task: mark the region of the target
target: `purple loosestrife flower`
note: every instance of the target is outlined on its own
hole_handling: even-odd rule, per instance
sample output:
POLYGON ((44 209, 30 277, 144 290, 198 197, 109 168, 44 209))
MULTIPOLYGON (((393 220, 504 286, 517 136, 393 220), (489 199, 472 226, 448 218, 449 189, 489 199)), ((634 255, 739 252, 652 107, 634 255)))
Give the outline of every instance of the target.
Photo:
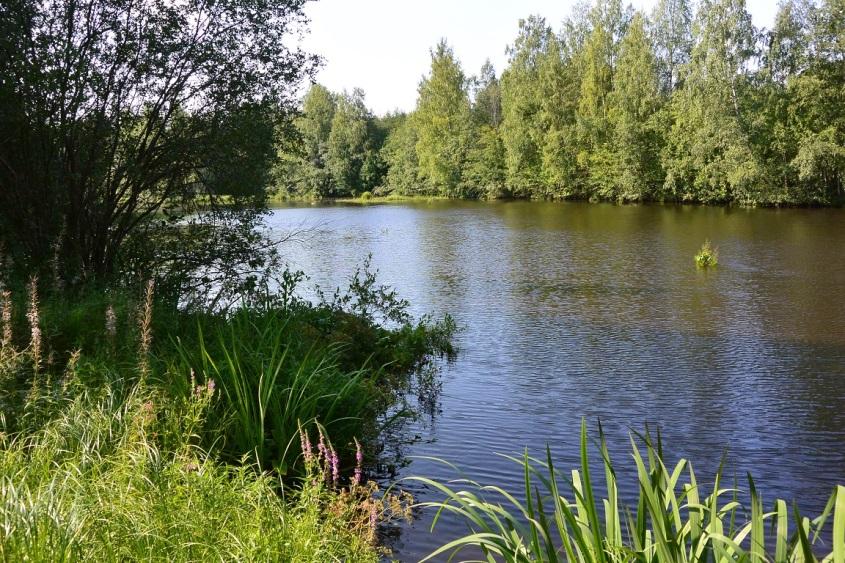
POLYGON ((370 503, 369 523, 370 529, 375 530, 377 522, 377 509, 375 503, 370 503))
POLYGON ((337 484, 339 477, 339 461, 337 453, 334 449, 330 449, 329 453, 331 466, 332 480, 334 484, 337 484))
POLYGON ((301 446, 304 457, 307 464, 311 463, 313 459, 313 452, 311 443, 307 432, 300 428, 301 446))
POLYGON ((327 449, 325 445, 325 439, 323 434, 321 430, 319 430, 319 441, 318 446, 319 458, 322 462, 323 460, 328 461, 327 449))
POLYGON ((361 483, 362 472, 363 456, 362 448, 360 443, 355 437, 354 439, 356 446, 356 465, 353 478, 353 484, 357 486, 361 483))

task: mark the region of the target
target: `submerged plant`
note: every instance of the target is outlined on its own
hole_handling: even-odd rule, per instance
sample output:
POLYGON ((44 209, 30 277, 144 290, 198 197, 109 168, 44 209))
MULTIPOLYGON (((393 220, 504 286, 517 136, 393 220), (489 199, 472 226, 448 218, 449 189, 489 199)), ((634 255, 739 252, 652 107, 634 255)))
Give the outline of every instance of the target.
POLYGON ((718 249, 712 247, 710 240, 706 239, 702 246, 694 258, 696 265, 701 268, 706 268, 718 265, 718 249))
POLYGON ((498 486, 484 485, 461 479, 461 490, 427 478, 411 477, 445 494, 445 501, 420 504, 437 509, 432 528, 446 511, 464 519, 472 532, 440 547, 424 560, 437 559, 470 548, 481 551, 487 561, 525 562, 530 561, 679 563, 732 562, 818 562, 815 552, 822 530, 833 514, 833 545, 822 561, 845 562, 845 487, 837 486, 821 515, 811 521, 792 508, 792 528, 786 501, 776 500, 772 512, 764 512, 763 503, 749 474, 750 508, 739 503, 740 491, 723 485, 721 467, 709 489, 699 482, 690 462, 683 459, 671 467, 665 465, 659 440, 656 447, 648 435, 643 436, 644 451, 632 437, 632 452, 637 471, 639 497, 633 510, 620 504, 616 472, 600 428, 599 448, 604 472, 606 496, 602 498, 590 470, 586 425, 581 423, 581 467, 567 479, 553 465, 549 447, 544 461, 524 455, 520 458, 510 457, 524 474, 524 502, 498 486))

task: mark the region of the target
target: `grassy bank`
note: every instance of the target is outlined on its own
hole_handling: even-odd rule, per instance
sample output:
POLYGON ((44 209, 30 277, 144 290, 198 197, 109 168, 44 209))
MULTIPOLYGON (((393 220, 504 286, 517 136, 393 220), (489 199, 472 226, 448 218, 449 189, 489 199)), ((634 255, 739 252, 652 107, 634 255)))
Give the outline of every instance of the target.
POLYGON ((396 193, 392 193, 385 195, 376 195, 370 192, 365 192, 354 197, 345 196, 343 197, 311 197, 299 196, 278 192, 268 196, 268 203, 273 204, 296 203, 334 203, 357 204, 400 203, 406 202, 413 203, 440 201, 446 201, 454 199, 446 196, 406 195, 396 193))
POLYGON ((430 355, 450 351, 451 322, 413 322, 404 311, 404 304, 365 278, 355 277, 350 289, 315 305, 287 297, 261 300, 239 310, 186 311, 156 298, 152 283, 140 291, 88 291, 71 295, 35 283, 20 284, 0 294, 0 406, 3 412, 0 439, 0 523, 0 557, 4 560, 193 560, 377 561, 376 530, 381 521, 403 511, 400 499, 379 496, 361 481, 362 459, 370 455, 388 419, 383 415, 398 402, 411 382, 409 373, 430 355))

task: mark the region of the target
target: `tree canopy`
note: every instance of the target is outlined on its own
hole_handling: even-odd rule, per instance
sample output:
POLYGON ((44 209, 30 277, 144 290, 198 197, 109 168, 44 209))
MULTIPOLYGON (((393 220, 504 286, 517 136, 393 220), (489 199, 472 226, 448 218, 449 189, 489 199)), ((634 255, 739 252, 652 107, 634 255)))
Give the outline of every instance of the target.
POLYGON ((219 245, 254 221, 269 184, 277 132, 294 108, 296 85, 311 74, 318 59, 292 46, 291 38, 307 24, 302 11, 304 0, 223 0, 211 3, 105 0, 8 0, 0 8, 0 236, 12 257, 36 271, 57 260, 63 277, 69 283, 113 277, 119 274, 158 275, 185 256, 130 251, 165 246, 164 241, 190 229, 218 239, 219 245), (206 207, 201 227, 183 222, 200 204, 206 207), (225 201, 232 204, 222 211, 217 204, 225 201))
MULTIPOLYGON (((443 41, 433 49, 430 71, 420 84, 417 108, 410 114, 381 119, 367 115, 369 124, 386 123, 379 131, 387 136, 370 141, 382 167, 369 184, 375 193, 425 194, 464 197, 582 198, 615 201, 665 201, 752 205, 832 205, 845 201, 845 11, 840 0, 787 0, 782 2, 772 30, 754 28, 744 0, 701 0, 694 11, 689 0, 660 0, 649 15, 624 7, 620 0, 594 0, 592 4, 579 4, 557 32, 539 15, 519 21, 516 38, 507 50, 510 60, 499 76, 488 60, 477 76, 466 76, 455 52, 443 41)), ((342 179, 333 179, 334 190, 355 194, 342 179)), ((312 181, 308 190, 324 193, 312 181)), ((309 93, 303 111, 308 115, 309 93)))

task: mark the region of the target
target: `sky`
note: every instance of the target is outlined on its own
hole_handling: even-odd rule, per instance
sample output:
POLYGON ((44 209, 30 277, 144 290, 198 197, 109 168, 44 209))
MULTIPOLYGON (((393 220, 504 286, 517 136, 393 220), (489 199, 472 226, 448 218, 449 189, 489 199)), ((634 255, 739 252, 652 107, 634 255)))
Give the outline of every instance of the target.
MULTIPOLYGON (((321 0, 306 4, 306 14, 311 18, 310 31, 301 44, 308 50, 321 55, 325 60, 316 80, 333 91, 350 91, 357 86, 364 90, 368 107, 380 115, 396 109, 410 111, 415 107, 418 83, 429 70, 430 59, 429 51, 443 37, 452 46, 467 75, 477 74, 486 59, 490 58, 498 75, 507 64, 506 47, 516 37, 519 19, 535 14, 541 15, 557 31, 577 0, 321 0)), ((757 27, 771 27, 774 20, 777 0, 747 0, 747 6, 757 27)), ((658 0, 629 0, 630 4, 649 13, 658 0)))

